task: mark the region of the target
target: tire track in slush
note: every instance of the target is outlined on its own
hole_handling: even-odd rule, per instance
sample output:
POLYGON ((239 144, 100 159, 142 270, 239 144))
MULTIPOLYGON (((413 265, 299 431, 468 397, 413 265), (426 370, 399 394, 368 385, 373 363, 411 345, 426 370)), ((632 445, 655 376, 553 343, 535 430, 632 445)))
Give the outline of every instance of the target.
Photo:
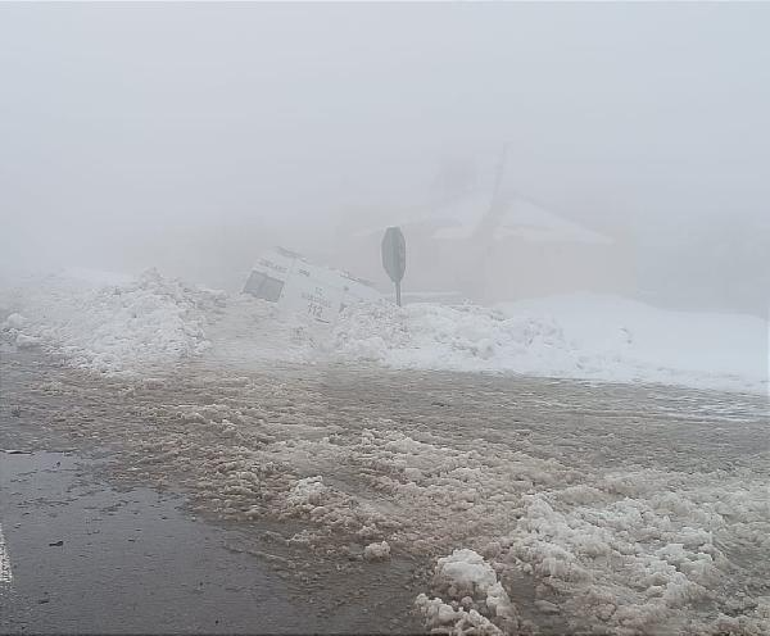
POLYGON ((0 588, 4 590, 10 590, 13 583, 13 575, 10 558, 6 547, 6 543, 1 522, 0 524, 0 588))

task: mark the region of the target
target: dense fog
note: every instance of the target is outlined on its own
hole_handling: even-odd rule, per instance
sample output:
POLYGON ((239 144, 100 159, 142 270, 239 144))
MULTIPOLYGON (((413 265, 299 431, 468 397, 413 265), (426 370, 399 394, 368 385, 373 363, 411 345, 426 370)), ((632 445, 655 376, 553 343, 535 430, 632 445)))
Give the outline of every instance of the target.
POLYGON ((542 634, 770 636, 770 437, 770 213, 770 3, 572 2, 502 3, 0 2, 0 633, 121 633, 454 634, 466 636, 534 636, 542 634))
POLYGON ((0 5, 0 266, 7 277, 71 265, 134 273, 151 266, 208 285, 237 289, 260 252, 276 243, 364 276, 387 288, 376 245, 384 227, 403 226, 410 249, 406 288, 486 289, 483 300, 584 289, 618 294, 660 306, 766 314, 770 274, 769 189, 770 48, 765 40, 770 6, 759 4, 454 4, 439 5, 111 4, 0 5), (509 214, 519 229, 495 248, 500 257, 493 268, 481 262, 491 250, 481 224, 437 248, 432 228, 509 214), (561 219, 573 233, 553 248, 525 241, 521 218, 561 219), (579 272, 558 289, 547 286, 545 271, 561 269, 579 272), (604 240, 573 249, 577 227, 604 240), (499 280, 531 278, 530 286, 504 289, 499 280), (591 263, 583 270, 571 267, 575 259, 591 263), (623 271, 608 283, 601 273, 623 271), (523 205, 541 211, 522 216, 523 205))

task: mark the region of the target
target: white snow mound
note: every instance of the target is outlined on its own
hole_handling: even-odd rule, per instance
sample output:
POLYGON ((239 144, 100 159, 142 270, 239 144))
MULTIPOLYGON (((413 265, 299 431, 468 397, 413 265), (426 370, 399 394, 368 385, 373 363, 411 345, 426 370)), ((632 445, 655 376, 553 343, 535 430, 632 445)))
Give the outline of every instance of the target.
POLYGON ((418 303, 401 308, 384 303, 354 305, 344 311, 333 331, 333 346, 338 356, 344 359, 367 360, 403 368, 428 368, 464 371, 503 370, 526 372, 542 372, 575 366, 575 356, 557 324, 553 321, 507 316, 496 310, 469 304, 455 307, 426 303, 418 303))
POLYGON ((435 633, 460 634, 473 634, 493 636, 504 633, 517 633, 519 625, 516 609, 499 581, 493 568, 482 556, 470 549, 458 549, 446 557, 438 559, 432 584, 437 596, 430 598, 425 594, 420 594, 414 603, 422 615, 425 626, 435 633))
POLYGON ((392 367, 477 372, 510 372, 531 375, 617 382, 647 382, 759 393, 768 392, 768 322, 752 316, 674 312, 653 308, 638 302, 609 297, 579 295, 505 304, 495 309, 470 304, 450 306, 419 302, 402 308, 384 302, 354 305, 345 310, 331 332, 331 355, 345 361, 370 362, 392 367))
POLYGON ((364 550, 364 559, 368 561, 383 561, 390 558, 391 549, 386 540, 379 543, 375 542, 367 545, 364 550))
POLYGON ((64 355, 70 365, 110 374, 134 371, 141 367, 164 363, 199 354, 209 346, 203 330, 209 314, 224 303, 223 293, 200 290, 178 281, 165 279, 155 270, 148 270, 137 279, 120 285, 99 285, 64 276, 52 276, 16 292, 13 302, 23 307, 23 313, 13 312, 2 324, 2 334, 20 347, 38 345, 48 351, 64 355))

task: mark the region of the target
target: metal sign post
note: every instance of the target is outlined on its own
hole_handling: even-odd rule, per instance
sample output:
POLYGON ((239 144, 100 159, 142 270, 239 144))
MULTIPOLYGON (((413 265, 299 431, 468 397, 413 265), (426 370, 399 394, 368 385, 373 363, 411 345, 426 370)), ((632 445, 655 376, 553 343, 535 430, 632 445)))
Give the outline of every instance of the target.
POLYGON ((382 262, 385 270, 395 285, 396 293, 396 299, 398 306, 402 306, 401 297, 401 282, 405 273, 406 261, 406 248, 405 239, 400 228, 396 227, 388 227, 382 241, 382 262))

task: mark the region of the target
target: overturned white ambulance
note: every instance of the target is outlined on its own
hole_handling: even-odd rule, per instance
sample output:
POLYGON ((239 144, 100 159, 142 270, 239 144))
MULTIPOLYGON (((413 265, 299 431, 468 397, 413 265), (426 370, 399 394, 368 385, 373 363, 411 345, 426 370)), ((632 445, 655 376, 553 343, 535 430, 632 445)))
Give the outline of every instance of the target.
POLYGON ((341 271, 311 263, 299 254, 283 248, 277 247, 264 254, 258 261, 245 284, 243 291, 270 302, 275 302, 287 311, 307 314, 322 322, 332 322, 346 306, 356 302, 377 300, 382 296, 370 283, 341 271))

